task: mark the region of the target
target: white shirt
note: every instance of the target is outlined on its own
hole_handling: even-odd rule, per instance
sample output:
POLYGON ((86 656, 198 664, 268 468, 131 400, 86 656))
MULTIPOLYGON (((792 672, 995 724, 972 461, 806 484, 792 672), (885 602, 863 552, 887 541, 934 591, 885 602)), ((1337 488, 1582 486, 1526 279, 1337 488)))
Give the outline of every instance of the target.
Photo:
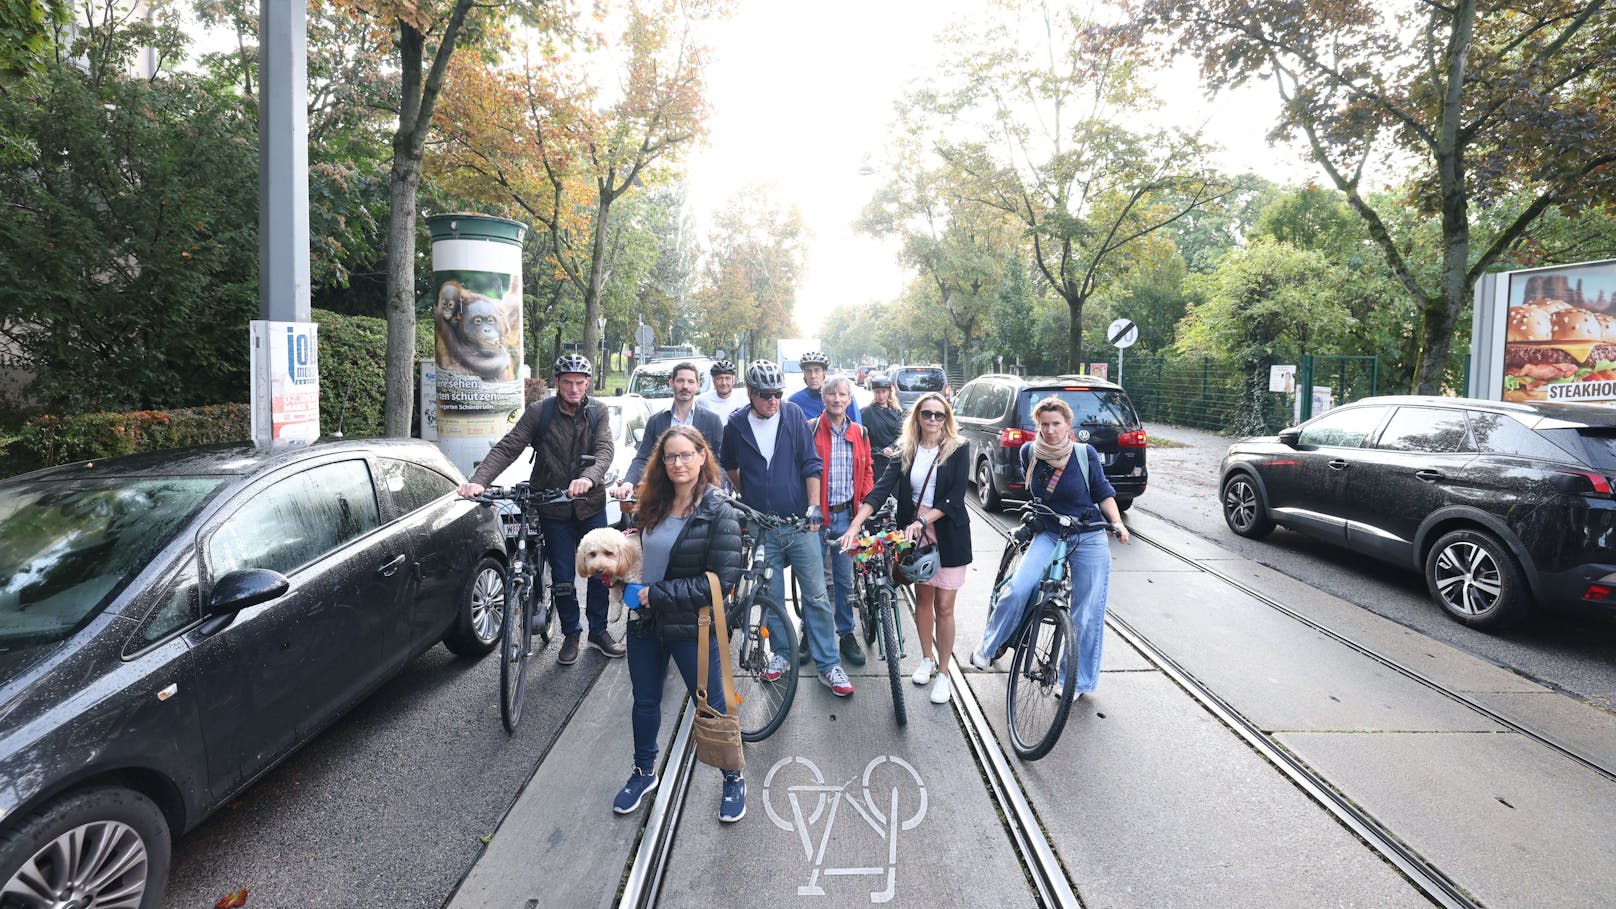
POLYGON ((928 448, 917 445, 914 461, 910 470, 911 491, 921 493, 917 507, 932 507, 936 484, 936 473, 931 469, 937 458, 941 448, 928 448), (921 489, 921 483, 925 483, 925 488, 921 489), (927 476, 929 472, 931 474, 929 482, 927 476))
POLYGON ((766 419, 760 418, 754 410, 747 415, 760 452, 764 458, 767 466, 772 466, 772 457, 775 449, 778 429, 780 424, 780 416, 778 412, 772 417, 766 419))
POLYGON ((748 396, 738 388, 733 390, 728 398, 719 397, 715 389, 701 394, 696 399, 697 403, 720 416, 723 421, 727 421, 729 417, 735 411, 749 404, 748 396))

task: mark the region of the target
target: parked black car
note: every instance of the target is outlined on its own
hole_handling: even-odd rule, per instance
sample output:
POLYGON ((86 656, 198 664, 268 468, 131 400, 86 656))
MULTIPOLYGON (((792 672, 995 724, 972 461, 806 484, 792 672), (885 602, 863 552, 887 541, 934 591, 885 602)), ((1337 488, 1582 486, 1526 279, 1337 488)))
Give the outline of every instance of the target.
POLYGON ((987 374, 966 383, 953 402, 960 431, 969 442, 979 503, 986 509, 998 510, 1004 497, 1026 498, 1025 477, 1020 467, 1019 449, 1037 435, 1031 408, 1042 399, 1054 394, 1071 406, 1074 416, 1073 427, 1078 439, 1097 448, 1107 477, 1115 488, 1118 508, 1126 510, 1147 487, 1146 434, 1126 392, 1117 384, 1092 376, 1021 377, 1003 374, 987 374))
POLYGON ((1273 437, 1245 439, 1231 446, 1222 466, 1221 499, 1227 526, 1244 537, 1263 538, 1277 524, 1422 573, 1433 598, 1455 619, 1475 627, 1500 628, 1526 617, 1534 606, 1616 608, 1616 510, 1611 477, 1616 474, 1616 408, 1586 404, 1521 404, 1469 399, 1412 396, 1369 398, 1331 411, 1273 437))
POLYGON ((367 439, 268 451, 237 444, 65 465, 0 481, 0 895, 0 904, 86 906, 122 892, 118 905, 150 907, 160 903, 174 836, 192 827, 440 639, 459 654, 478 656, 493 648, 500 625, 504 539, 495 511, 456 498, 460 472, 430 443, 367 439))

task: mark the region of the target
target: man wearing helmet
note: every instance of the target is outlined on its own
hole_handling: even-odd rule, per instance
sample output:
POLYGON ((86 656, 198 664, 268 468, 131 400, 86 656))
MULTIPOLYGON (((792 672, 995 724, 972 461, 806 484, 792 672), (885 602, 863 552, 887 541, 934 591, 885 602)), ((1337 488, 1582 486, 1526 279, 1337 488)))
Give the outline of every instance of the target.
MULTIPOLYGON (((615 452, 609 421, 588 398, 593 368, 588 358, 571 352, 558 358, 554 363, 555 395, 528 406, 515 426, 493 448, 458 492, 465 497, 477 496, 531 445, 536 455, 530 482, 535 490, 565 488, 572 501, 539 509, 539 520, 547 544, 556 610, 565 635, 556 662, 570 666, 579 656, 582 623, 574 584, 560 580, 576 578, 576 548, 579 539, 591 529, 606 526, 604 476, 615 452)), ((587 580, 588 643, 610 659, 622 656, 625 649, 608 634, 607 591, 597 578, 587 580)))
POLYGON ((709 368, 712 379, 712 389, 697 398, 697 403, 716 414, 723 420, 727 420, 734 412, 747 406, 748 402, 746 394, 735 391, 735 386, 737 371, 735 364, 727 359, 719 359, 709 368))
MULTIPOLYGON (((843 698, 854 693, 836 646, 834 619, 826 592, 823 554, 819 534, 823 518, 820 503, 823 466, 801 408, 783 400, 784 374, 774 362, 757 359, 746 369, 748 407, 736 411, 728 420, 719 461, 745 504, 759 511, 784 517, 805 516, 810 526, 807 532, 785 527, 765 529, 763 533, 767 563, 772 568, 771 593, 776 602, 784 603, 784 565, 791 564, 803 594, 803 646, 816 664, 822 682, 843 698)), ((775 653, 764 677, 777 679, 788 667, 785 655, 775 653)), ((774 631, 783 640, 783 628, 774 631)))
MULTIPOLYGON (((803 412, 807 419, 815 419, 825 410, 821 390, 826 377, 829 360, 826 354, 818 351, 803 353, 799 360, 805 387, 790 397, 790 402, 797 405, 803 412)), ((852 401, 846 414, 853 422, 861 422, 858 404, 852 401)))

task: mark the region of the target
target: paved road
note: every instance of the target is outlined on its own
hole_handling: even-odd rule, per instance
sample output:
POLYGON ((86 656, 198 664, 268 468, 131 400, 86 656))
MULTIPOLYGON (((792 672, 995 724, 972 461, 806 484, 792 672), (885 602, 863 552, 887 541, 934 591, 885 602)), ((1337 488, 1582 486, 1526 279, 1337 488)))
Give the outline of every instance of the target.
POLYGON ((534 658, 523 725, 508 738, 499 719, 497 652, 479 661, 457 659, 440 646, 430 650, 327 731, 179 842, 164 906, 170 909, 198 909, 244 887, 250 890, 248 907, 437 907, 483 849, 481 838, 493 832, 601 667, 604 659, 588 648, 573 667, 556 666, 554 645, 534 658))
POLYGON ((1239 555, 1278 570, 1441 641, 1463 649, 1541 683, 1569 692, 1607 709, 1616 709, 1616 622, 1546 613, 1521 627, 1497 634, 1478 633, 1449 619, 1429 598, 1420 574, 1388 570, 1381 564, 1281 528, 1263 541, 1248 541, 1227 530, 1217 502, 1218 468, 1230 439, 1211 433, 1171 426, 1148 426, 1150 435, 1186 444, 1182 447, 1149 449, 1150 487, 1134 506, 1194 531, 1239 555))

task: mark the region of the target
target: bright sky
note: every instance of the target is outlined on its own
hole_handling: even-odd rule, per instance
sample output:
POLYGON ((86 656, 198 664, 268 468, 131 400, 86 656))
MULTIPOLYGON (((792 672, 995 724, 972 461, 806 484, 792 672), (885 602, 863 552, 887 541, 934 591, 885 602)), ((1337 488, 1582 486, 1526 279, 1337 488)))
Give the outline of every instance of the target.
MULTIPOLYGON (((851 224, 883 179, 857 173, 868 155, 878 167, 896 102, 906 84, 924 78, 937 56, 932 36, 960 13, 981 15, 983 0, 820 0, 814 3, 742 0, 736 15, 713 32, 714 62, 709 69, 709 96, 713 110, 707 145, 689 158, 689 200, 701 230, 705 231, 707 213, 721 207, 728 196, 747 183, 775 183, 783 200, 797 205, 813 235, 807 275, 799 294, 795 319, 813 336, 823 314, 837 305, 895 299, 908 278, 896 261, 896 245, 854 231, 851 224)), ((1188 127, 1204 126, 1208 135, 1228 149, 1219 160, 1228 172, 1256 171, 1280 182, 1301 182, 1312 173, 1296 151, 1269 149, 1262 138, 1270 129, 1277 98, 1268 82, 1208 103, 1199 89, 1193 66, 1184 64, 1163 75, 1161 94, 1173 123, 1188 127)))

